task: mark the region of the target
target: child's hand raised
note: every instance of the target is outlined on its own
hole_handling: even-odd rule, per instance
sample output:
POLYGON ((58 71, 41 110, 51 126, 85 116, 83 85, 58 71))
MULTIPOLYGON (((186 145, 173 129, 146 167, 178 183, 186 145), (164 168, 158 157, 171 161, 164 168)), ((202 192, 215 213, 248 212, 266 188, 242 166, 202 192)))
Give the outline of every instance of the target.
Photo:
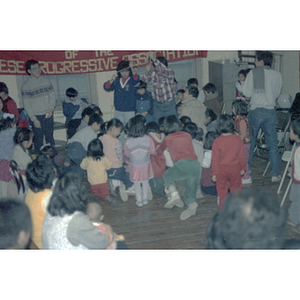
POLYGON ((156 56, 155 52, 151 51, 148 53, 149 58, 154 61, 156 60, 156 56))
POLYGON ((111 83, 115 81, 116 77, 116 74, 112 75, 110 82, 111 82, 111 83))
POLYGON ((245 172, 246 171, 242 170, 240 172, 241 176, 243 176, 245 172))
POLYGON ((216 175, 213 175, 211 179, 212 179, 213 182, 216 182, 217 180, 217 179, 216 175))

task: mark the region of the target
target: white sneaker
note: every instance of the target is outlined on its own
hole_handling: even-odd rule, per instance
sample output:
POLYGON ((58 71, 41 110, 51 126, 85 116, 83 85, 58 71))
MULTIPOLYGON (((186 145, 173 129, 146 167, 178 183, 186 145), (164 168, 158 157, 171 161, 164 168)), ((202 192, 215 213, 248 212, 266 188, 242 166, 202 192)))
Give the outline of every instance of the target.
POLYGON ((182 220, 185 220, 196 214, 196 212, 198 205, 195 201, 194 203, 192 203, 188 205, 188 209, 183 211, 180 216, 181 221, 182 220))
POLYGON ((203 198, 204 196, 200 188, 200 186, 199 186, 197 191, 196 198, 198 199, 199 198, 203 198))
POLYGON ((121 198, 124 202, 128 200, 128 194, 126 192, 125 185, 122 183, 121 182, 119 189, 119 193, 121 198))
POLYGON ((242 183, 243 185, 247 184, 251 184, 252 182, 251 176, 250 178, 246 179, 242 179, 242 183))
POLYGON ((134 186, 134 183, 131 187, 126 190, 126 193, 129 194, 135 195, 136 194, 134 186))
POLYGON ((175 206, 183 208, 184 204, 181 199, 179 195, 178 191, 175 191, 171 193, 169 198, 164 207, 167 208, 173 208, 175 206))
POLYGON ((143 201, 142 200, 138 200, 137 199, 136 204, 138 207, 142 207, 143 205, 143 201))
POLYGON ((277 176, 273 176, 271 179, 271 182, 277 182, 281 181, 281 175, 277 176))
POLYGON ((147 196, 148 200, 151 200, 149 201, 153 200, 153 195, 150 187, 149 185, 148 192, 148 198, 147 196))

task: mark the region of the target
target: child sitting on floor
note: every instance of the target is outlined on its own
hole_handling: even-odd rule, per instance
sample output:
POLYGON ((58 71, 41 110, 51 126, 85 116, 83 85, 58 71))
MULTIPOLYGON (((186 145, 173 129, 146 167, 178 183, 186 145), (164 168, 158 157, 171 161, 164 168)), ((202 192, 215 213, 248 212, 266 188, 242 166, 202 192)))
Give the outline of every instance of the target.
POLYGON ((106 224, 102 222, 104 217, 101 205, 95 202, 91 202, 87 204, 87 206, 86 213, 90 219, 94 226, 96 226, 99 231, 100 232, 106 236, 110 243, 107 247, 106 249, 111 250, 118 248, 118 241, 124 241, 124 236, 113 233, 113 237, 107 230, 107 224, 106 224))

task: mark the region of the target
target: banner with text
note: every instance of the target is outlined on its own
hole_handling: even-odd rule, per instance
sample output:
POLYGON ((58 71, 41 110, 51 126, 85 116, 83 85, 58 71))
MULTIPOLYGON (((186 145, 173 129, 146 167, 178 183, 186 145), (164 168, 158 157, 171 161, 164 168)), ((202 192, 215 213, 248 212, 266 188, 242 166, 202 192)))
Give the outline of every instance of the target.
MULTIPOLYGON (((48 75, 61 74, 71 74, 86 73, 101 72, 115 70, 118 64, 122 60, 129 60, 133 62, 135 67, 145 67, 148 63, 148 51, 103 51, 98 50, 94 51, 0 51, 0 75, 26 75, 25 66, 26 61, 32 59, 39 61, 42 70, 42 74, 48 75)), ((172 62, 201 57, 207 57, 207 51, 189 50, 178 50, 172 51, 167 50, 163 51, 154 51, 157 56, 164 56, 170 62, 172 62)))

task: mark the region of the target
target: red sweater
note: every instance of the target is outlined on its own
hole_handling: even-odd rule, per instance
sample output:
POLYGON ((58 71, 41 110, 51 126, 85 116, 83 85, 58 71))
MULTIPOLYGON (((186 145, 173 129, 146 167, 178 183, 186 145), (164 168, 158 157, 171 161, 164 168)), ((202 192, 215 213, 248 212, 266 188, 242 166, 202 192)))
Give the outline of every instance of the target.
POLYGON ((8 97, 7 99, 3 100, 2 99, 3 105, 2 111, 5 112, 14 114, 17 118, 19 121, 19 112, 17 108, 17 106, 15 102, 12 98, 8 97))
MULTIPOLYGON (((166 171, 166 161, 165 157, 163 153, 160 153, 155 156, 151 155, 150 158, 151 163, 153 170, 155 178, 156 177, 162 178, 163 173, 166 171)), ((164 134, 159 134, 152 132, 151 132, 147 135, 154 141, 155 147, 155 148, 163 142, 164 138, 164 134)))
POLYGON ((160 147, 157 149, 157 153, 163 152, 167 147, 173 162, 178 161, 182 159, 197 159, 192 142, 192 138, 190 134, 182 131, 178 131, 178 132, 173 133, 166 136, 160 147))
POLYGON ((218 175, 219 171, 219 165, 225 165, 229 166, 234 165, 240 165, 240 170, 246 170, 246 163, 245 154, 242 141, 240 137, 234 134, 228 135, 222 135, 215 139, 212 146, 212 176, 218 175))

